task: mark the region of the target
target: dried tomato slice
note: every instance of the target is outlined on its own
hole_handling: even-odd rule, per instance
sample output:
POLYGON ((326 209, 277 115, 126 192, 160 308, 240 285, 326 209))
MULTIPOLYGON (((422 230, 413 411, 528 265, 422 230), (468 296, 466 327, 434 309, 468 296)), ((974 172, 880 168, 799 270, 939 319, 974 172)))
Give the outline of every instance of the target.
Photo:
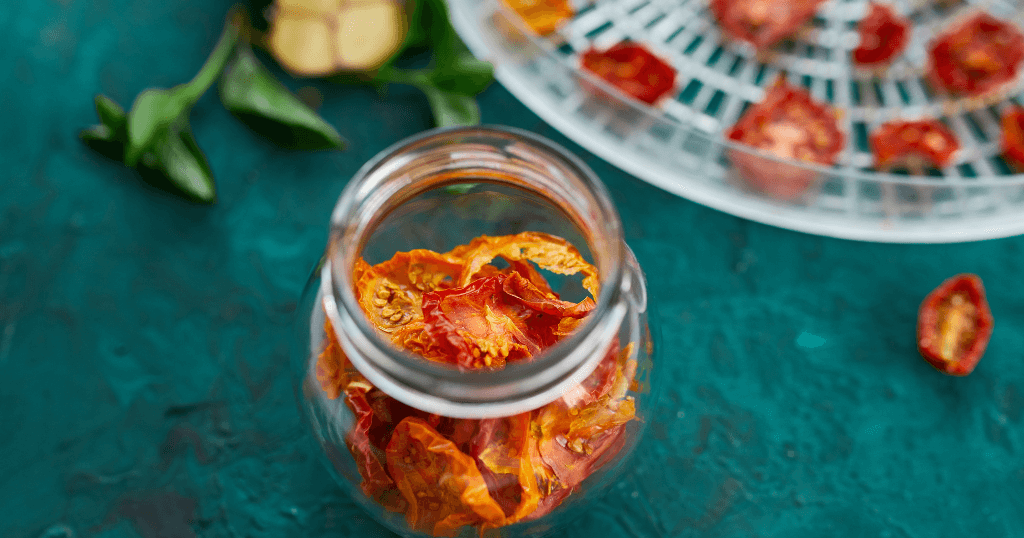
POLYGON ((462 288, 424 293, 422 305, 424 329, 438 348, 446 350, 453 363, 465 368, 502 368, 506 361, 529 359, 557 342, 556 327, 562 316, 573 314, 582 316, 577 304, 556 299, 545 295, 528 281, 516 273, 479 278, 462 288))
POLYGON ((622 42, 604 51, 592 48, 582 53, 581 66, 596 75, 629 96, 646 103, 653 104, 673 91, 675 87, 676 73, 674 68, 638 43, 622 42))
POLYGON ((908 44, 911 27, 910 21, 898 15, 892 7, 871 2, 868 13, 861 21, 858 27, 858 33, 860 37, 860 44, 853 52, 852 56, 855 63, 865 66, 879 66, 889 62, 903 51, 908 44))
MULTIPOLYGON (((806 90, 789 85, 781 75, 769 89, 762 101, 750 107, 725 135, 727 139, 745 144, 775 157, 825 165, 833 165, 845 143, 845 138, 838 126, 833 111, 826 105, 816 102, 806 90)), ((729 157, 734 166, 753 188, 780 199, 789 200, 800 196, 815 180, 816 172, 802 168, 798 165, 776 161, 738 150, 729 150, 729 157)))
POLYGON ((960 146, 956 137, 945 125, 936 120, 922 120, 918 121, 894 121, 883 124, 870 135, 869 142, 875 157, 875 167, 881 170, 889 170, 895 167, 906 167, 921 173, 924 168, 931 166, 942 168, 949 165, 960 146))
POLYGON ((406 515, 409 527, 438 536, 454 536, 457 530, 464 525, 485 524, 500 526, 505 521, 505 515, 498 503, 490 497, 487 486, 473 459, 461 451, 424 421, 416 418, 405 418, 397 426, 386 449, 387 468, 409 506, 406 515))
POLYGON ((358 385, 364 390, 368 390, 370 386, 369 382, 352 365, 343 352, 332 325, 329 320, 325 320, 324 329, 327 340, 325 347, 318 357, 315 369, 315 374, 319 383, 327 398, 336 400, 343 391, 347 391, 353 385, 358 385))
POLYGON ((469 454, 477 459, 479 468, 488 484, 491 495, 502 507, 506 517, 504 524, 512 524, 531 514, 536 508, 541 498, 535 477, 534 464, 528 445, 531 437, 531 413, 527 412, 509 417, 480 420, 478 429, 470 444, 469 454))
POLYGON ((722 29, 731 38, 749 42, 759 49, 766 49, 792 34, 813 16, 818 7, 825 0, 711 0, 710 7, 722 29))
POLYGON ((977 96, 999 88, 1016 77, 1021 62, 1024 58, 1024 35, 1014 24, 997 19, 985 12, 979 12, 940 35, 930 46, 929 74, 933 83, 951 93, 977 96))
POLYGON ((1002 125, 1002 148, 1005 159, 1012 165, 1024 171, 1024 108, 1018 107, 1012 107, 1003 114, 1001 123, 1002 125))
POLYGON ((515 11, 530 28, 539 35, 546 35, 553 32, 573 17, 575 13, 571 3, 567 0, 503 0, 505 4, 515 11))
POLYGON ((920 308, 917 327, 918 347, 921 354, 936 369, 949 375, 962 376, 971 374, 984 352, 994 327, 994 321, 986 299, 981 279, 975 274, 960 274, 946 280, 926 297, 920 308))
POLYGON ((363 390, 347 390, 345 394, 345 402, 354 415, 354 424, 346 436, 345 442, 356 463, 359 472, 362 478, 361 487, 364 494, 382 505, 390 511, 401 512, 405 511, 407 504, 398 491, 396 485, 384 468, 384 453, 371 442, 370 433, 375 421, 374 412, 363 390))
POLYGON ((477 277, 483 267, 499 256, 510 263, 518 261, 532 261, 541 268, 557 274, 572 275, 579 273, 584 276, 582 286, 596 299, 599 289, 599 277, 596 267, 586 262, 578 250, 565 239, 540 232, 523 232, 515 235, 499 236, 479 236, 468 244, 460 246, 445 254, 447 257, 466 260, 457 280, 457 287, 464 287, 477 277))
POLYGON ((356 296, 369 321, 378 329, 386 333, 392 333, 402 326, 423 317, 419 305, 423 292, 452 287, 463 266, 462 260, 427 250, 418 249, 407 252, 400 252, 387 261, 362 270, 356 283, 356 296))

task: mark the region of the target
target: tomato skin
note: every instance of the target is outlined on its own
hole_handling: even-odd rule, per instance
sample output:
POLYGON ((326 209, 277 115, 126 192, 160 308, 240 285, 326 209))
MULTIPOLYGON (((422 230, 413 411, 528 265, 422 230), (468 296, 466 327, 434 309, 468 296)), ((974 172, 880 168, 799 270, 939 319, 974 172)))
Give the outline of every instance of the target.
POLYGON ((860 44, 853 52, 853 59, 856 64, 864 66, 880 66, 886 64, 902 52, 908 43, 911 26, 910 21, 898 15, 891 7, 871 2, 867 16, 861 20, 858 29, 860 44))
POLYGON ((941 168, 949 165, 960 146, 956 137, 945 125, 936 120, 922 120, 918 121, 894 121, 883 124, 870 135, 869 140, 872 151, 875 156, 875 165, 880 171, 903 165, 913 168, 922 168, 925 164, 941 168))
POLYGON ((631 97, 648 104, 654 104, 675 90, 676 71, 673 67, 647 50, 644 46, 635 43, 623 42, 602 52, 592 48, 583 53, 581 59, 582 67, 606 81, 631 97))
POLYGON ((1018 107, 1013 107, 1003 114, 1001 123, 1002 127, 1002 147, 1005 159, 1013 166, 1020 170, 1024 170, 1024 108, 1018 107))
MULTIPOLYGON (((839 129, 832 109, 815 101, 806 90, 789 85, 783 77, 779 77, 768 91, 762 101, 750 107, 738 121, 724 134, 727 139, 745 144, 777 158, 831 166, 844 146, 846 138, 839 129)), ((816 181, 817 173, 790 162, 782 162, 731 148, 728 153, 731 161, 748 184, 756 190, 782 200, 792 200, 804 193, 816 181)))
POLYGON ((984 353, 994 326, 994 321, 986 299, 981 279, 975 274, 960 274, 948 279, 926 296, 919 310, 917 333, 919 351, 924 359, 936 369, 943 373, 955 376, 965 376, 971 373, 984 353))
POLYGON ((723 31, 733 39, 749 42, 759 50, 764 50, 792 34, 813 16, 818 7, 825 0, 712 0, 709 7, 717 19, 723 31))
POLYGON ((929 47, 930 62, 928 68, 928 75, 933 84, 953 94, 979 96, 995 90, 1016 78, 1021 63, 1024 59, 1024 34, 1012 23, 999 20, 984 12, 978 12, 939 36, 929 47))

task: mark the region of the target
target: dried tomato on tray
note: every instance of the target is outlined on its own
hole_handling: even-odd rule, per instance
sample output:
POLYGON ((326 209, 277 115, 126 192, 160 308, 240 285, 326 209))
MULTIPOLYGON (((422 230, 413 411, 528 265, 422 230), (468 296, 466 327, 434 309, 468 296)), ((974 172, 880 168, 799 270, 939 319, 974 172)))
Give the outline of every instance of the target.
MULTIPOLYGON (((790 86, 783 77, 779 77, 767 92, 763 100, 749 108, 737 122, 725 134, 725 138, 750 146, 754 150, 779 159, 830 166, 834 164, 845 143, 845 137, 838 127, 834 112, 826 105, 816 102, 805 89, 790 86)), ((730 149, 728 153, 732 163, 745 180, 755 189, 779 199, 788 200, 796 198, 809 188, 816 178, 817 172, 792 162, 780 162, 749 151, 730 149)))
POLYGON ((909 20, 898 15, 892 7, 871 2, 868 13, 861 21, 858 26, 858 33, 860 37, 860 45, 853 51, 852 58, 856 64, 864 66, 881 66, 886 64, 902 52, 908 43, 911 24, 909 20))
POLYGON ((606 81, 631 97, 649 104, 654 104, 671 93, 675 88, 676 71, 673 67, 649 51, 642 45, 636 43, 622 42, 604 51, 591 48, 583 53, 581 60, 582 67, 606 81))
POLYGON ((516 12, 533 31, 540 35, 546 35, 554 32, 574 16, 575 12, 569 0, 503 0, 506 5, 516 12))
POLYGON ((894 121, 883 124, 871 134, 869 140, 872 151, 875 157, 875 167, 881 170, 890 170, 897 167, 905 167, 919 174, 928 166, 942 168, 949 165, 960 146, 956 137, 945 125, 936 120, 923 120, 919 121, 894 121))
POLYGON ((1024 59, 1024 35, 1019 28, 1012 23, 1000 20, 984 12, 978 12, 947 31, 934 40, 929 49, 930 61, 928 69, 930 78, 935 85, 951 93, 973 96, 979 96, 998 89, 1016 78, 1021 63, 1024 59))
POLYGON ((925 298, 919 310, 917 333, 919 351, 932 366, 944 373, 957 376, 965 376, 971 373, 983 355, 994 326, 994 321, 986 299, 981 279, 975 274, 959 274, 945 281, 925 298))
POLYGON ((760 50, 766 49, 792 34, 807 21, 812 18, 818 7, 824 0, 711 0, 710 7, 724 32, 734 39, 745 41, 750 43, 760 50))
MULTIPOLYGON (((637 372, 632 343, 621 347, 615 342, 590 376, 557 400, 531 412, 495 419, 456 419, 431 415, 399 402, 370 384, 347 360, 328 321, 326 345, 316 364, 316 376, 327 399, 343 397, 355 420, 344 440, 362 478, 361 491, 390 511, 404 513, 410 528, 437 536, 453 536, 464 526, 476 526, 481 531, 535 519, 558 507, 588 477, 614 458, 625 444, 627 424, 636 419, 635 401, 627 394, 637 372)), ((496 237, 481 236, 444 254, 423 250, 396 253, 390 260, 372 266, 361 261, 354 268, 355 294, 368 319, 386 340, 425 359, 451 364, 465 370, 502 368, 509 362, 528 361, 572 332, 593 308, 599 289, 597 270, 566 240, 543 233, 525 232, 517 235, 496 237), (592 295, 577 303, 560 300, 537 268, 560 274, 582 276, 582 286, 592 295), (508 265, 501 270, 491 262, 498 257, 508 265)))
POLYGON ((1002 148, 1005 159, 1012 165, 1024 171, 1024 108, 1018 107, 1012 107, 1003 114, 1001 119, 1002 133, 1002 148))

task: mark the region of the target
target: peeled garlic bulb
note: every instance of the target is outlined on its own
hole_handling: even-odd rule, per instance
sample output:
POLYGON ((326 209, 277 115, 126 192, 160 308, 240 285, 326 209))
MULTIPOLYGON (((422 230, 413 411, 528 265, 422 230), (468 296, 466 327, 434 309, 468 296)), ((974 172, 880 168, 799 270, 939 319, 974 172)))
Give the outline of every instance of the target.
POLYGON ((285 69, 299 76, 321 76, 343 71, 358 71, 375 69, 399 50, 407 32, 405 2, 398 0, 276 0, 267 42, 272 53, 285 69))

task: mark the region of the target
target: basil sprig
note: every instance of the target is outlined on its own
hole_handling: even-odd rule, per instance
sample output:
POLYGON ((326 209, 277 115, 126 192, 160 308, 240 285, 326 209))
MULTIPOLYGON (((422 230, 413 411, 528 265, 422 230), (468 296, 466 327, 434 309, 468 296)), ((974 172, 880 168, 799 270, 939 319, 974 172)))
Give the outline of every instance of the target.
POLYGON ((113 100, 103 95, 96 96, 96 110, 101 123, 81 131, 80 137, 84 143, 98 152, 138 170, 144 179, 161 187, 172 189, 197 202, 212 203, 216 201, 215 182, 207 160, 193 137, 189 119, 192 107, 219 77, 221 99, 226 108, 256 131, 284 147, 307 149, 342 149, 345 143, 335 129, 272 77, 251 52, 247 33, 248 25, 243 9, 234 8, 213 51, 198 73, 190 82, 167 89, 151 88, 140 93, 127 113, 113 100))
POLYGON ((427 97, 437 126, 472 125, 480 123, 480 113, 475 96, 488 87, 493 80, 493 66, 488 62, 477 60, 468 50, 459 38, 451 24, 445 0, 420 0, 415 3, 410 19, 410 30, 403 46, 403 51, 427 46, 431 49, 430 65, 421 69, 398 69, 394 64, 402 52, 390 62, 379 68, 374 78, 375 82, 408 84, 420 89, 427 97))

